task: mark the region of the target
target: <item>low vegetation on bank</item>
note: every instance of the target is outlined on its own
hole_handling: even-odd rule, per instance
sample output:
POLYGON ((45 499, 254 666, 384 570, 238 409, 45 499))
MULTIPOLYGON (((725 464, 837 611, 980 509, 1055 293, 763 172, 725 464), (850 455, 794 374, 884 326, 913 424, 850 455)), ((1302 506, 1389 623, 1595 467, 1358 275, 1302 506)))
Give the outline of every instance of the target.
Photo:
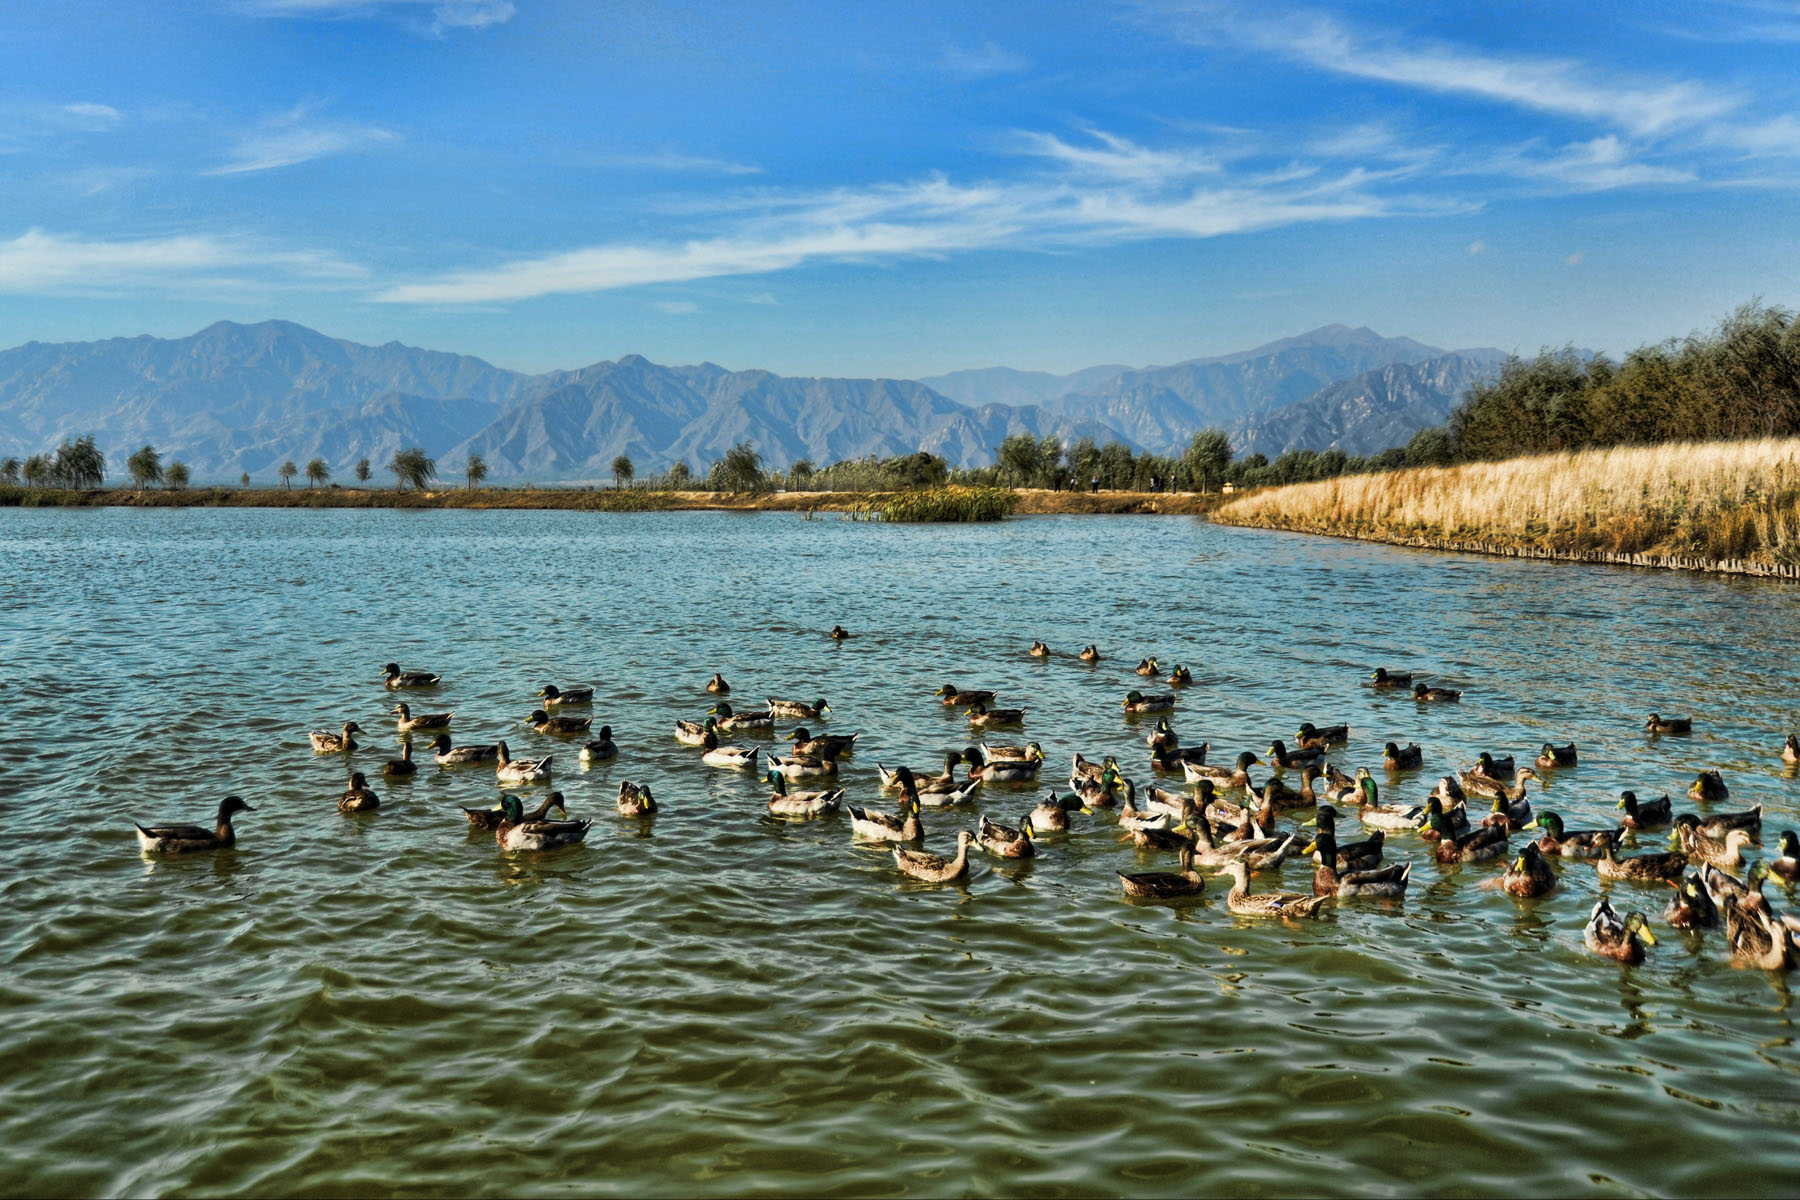
POLYGON ((1800 575, 1800 438, 1618 447, 1356 476, 1271 489, 1225 502, 1213 518, 1225 523, 1457 549, 1800 575))

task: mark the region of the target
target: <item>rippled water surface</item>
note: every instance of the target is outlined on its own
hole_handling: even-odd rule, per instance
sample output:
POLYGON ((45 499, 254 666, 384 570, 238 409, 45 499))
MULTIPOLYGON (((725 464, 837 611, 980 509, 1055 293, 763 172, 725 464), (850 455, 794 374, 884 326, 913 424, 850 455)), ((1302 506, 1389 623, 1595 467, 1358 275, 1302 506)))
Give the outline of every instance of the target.
MULTIPOLYGON (((1579 742, 1582 762, 1533 799, 1585 824, 1611 820, 1621 787, 1657 796, 1719 766, 1738 806, 1767 805, 1766 854, 1800 802, 1777 751, 1795 726, 1800 592, 1787 585, 1430 554, 1143 517, 1038 518, 973 529, 885 527, 782 515, 120 509, 0 512, 1 743, 11 863, 0 876, 0 1181, 11 1194, 713 1193, 1792 1193, 1800 1176, 1800 1060, 1787 981, 1729 964, 1718 934, 1687 936, 1660 923, 1666 890, 1611 884, 1615 905, 1652 912, 1660 942, 1636 970, 1588 954, 1580 930, 1600 887, 1590 867, 1569 863, 1549 898, 1520 902, 1481 885, 1500 864, 1439 868, 1410 834, 1388 843, 1417 866, 1404 903, 1347 902, 1310 924, 1253 923, 1226 912, 1221 881, 1181 907, 1123 901, 1114 871, 1164 868, 1095 816, 1026 865, 981 858, 964 886, 902 884, 886 852, 852 845, 846 818, 775 822, 755 777, 706 767, 669 729, 711 705, 701 685, 722 670, 740 699, 827 696, 833 732, 864 732, 843 779, 854 803, 881 804, 875 761, 927 764, 966 732, 930 695, 946 679, 1022 704, 1054 767, 1111 751, 1148 782, 1143 724, 1120 712, 1141 654, 1192 665, 1175 726, 1222 760, 1313 720, 1354 726, 1340 764, 1374 766, 1386 799, 1422 800, 1432 778, 1486 750, 1532 754, 1544 740, 1579 742), (427 768, 362 818, 336 812, 346 764, 310 753, 305 733, 355 719, 372 732, 353 764, 373 772, 396 749, 378 665, 390 659, 443 672, 446 685, 420 708, 455 708, 457 736, 555 756, 556 786, 597 823, 584 847, 505 857, 457 809, 494 801, 491 773, 427 768), (521 726, 539 686, 590 682, 623 750, 616 763, 582 770, 572 747, 521 726), (160 862, 139 856, 131 821, 208 819, 227 791, 249 799, 237 850, 160 862), (1359 686, 1372 664, 1412 667, 1469 692, 1461 705, 1424 707, 1359 686), (610 799, 622 777, 653 783, 666 811, 648 824, 617 818, 610 799), (1385 739, 1420 741, 1428 770, 1390 778, 1378 765, 1385 739), (1640 725, 1649 709, 1695 716, 1693 737, 1647 739, 1640 725), (1094 667, 1068 656, 1090 640, 1108 656, 1094 667), (1035 636, 1062 652, 1046 663, 1023 653, 1035 636), (837 621, 859 634, 840 646, 822 636, 837 621)), ((988 787, 975 808, 1012 822, 1030 803, 1030 787, 988 787)), ((927 844, 945 849, 973 812, 927 811, 927 844)), ((1294 862, 1256 887, 1304 888, 1311 868, 1294 862)))

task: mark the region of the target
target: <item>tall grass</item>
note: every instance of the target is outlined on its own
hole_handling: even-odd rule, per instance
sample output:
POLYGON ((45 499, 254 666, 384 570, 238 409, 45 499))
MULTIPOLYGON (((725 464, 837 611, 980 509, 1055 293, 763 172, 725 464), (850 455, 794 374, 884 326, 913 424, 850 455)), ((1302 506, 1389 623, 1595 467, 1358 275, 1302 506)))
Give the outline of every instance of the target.
POLYGON ((1224 523, 1501 550, 1530 550, 1581 557, 1643 557, 1800 568, 1800 438, 1613 448, 1340 478, 1267 490, 1222 504, 1214 518, 1224 523))
POLYGON ((897 495, 873 498, 857 506, 856 511, 878 514, 884 522, 914 523, 979 522, 1002 520, 1018 503, 1018 495, 1009 488, 950 486, 904 492, 897 495))

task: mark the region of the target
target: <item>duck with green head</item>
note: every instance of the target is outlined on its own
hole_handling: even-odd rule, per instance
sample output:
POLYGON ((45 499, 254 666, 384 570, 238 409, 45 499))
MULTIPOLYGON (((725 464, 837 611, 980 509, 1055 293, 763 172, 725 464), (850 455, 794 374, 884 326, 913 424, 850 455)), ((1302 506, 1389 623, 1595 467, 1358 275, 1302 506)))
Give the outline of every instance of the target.
POLYGON ((528 820, 517 796, 507 795, 501 799, 502 814, 495 830, 495 840, 502 850, 510 852, 539 851, 580 843, 585 837, 593 821, 566 820, 562 821, 528 820))
POLYGON ((801 701, 785 700, 769 697, 767 701, 768 711, 775 716, 814 720, 821 719, 829 710, 829 705, 823 697, 818 697, 810 704, 801 701))
POLYGON ((1578 752, 1576 744, 1572 742, 1560 747, 1549 743, 1543 745, 1534 765, 1541 769, 1548 769, 1572 767, 1578 765, 1578 752))
POLYGON ((620 815, 629 818, 641 818, 654 816, 660 811, 649 784, 636 784, 629 780, 620 780, 616 799, 616 808, 620 815))
POLYGON ((979 747, 969 746, 963 751, 963 761, 970 766, 969 777, 987 782, 1020 783, 1034 782, 1038 778, 1042 757, 1022 760, 1007 759, 990 761, 979 747))
POLYGON ((1319 727, 1310 722, 1302 722, 1296 734, 1296 744, 1303 749, 1324 749, 1331 746, 1347 744, 1349 737, 1349 726, 1343 723, 1319 727))
POLYGON ((1584 941, 1594 952, 1628 965, 1642 964, 1645 956, 1644 946, 1656 944, 1643 913, 1633 911, 1621 919, 1604 896, 1595 905, 1584 931, 1584 941))
POLYGON ((773 786, 773 792, 768 803, 768 811, 775 816, 802 818, 813 818, 838 810, 845 792, 842 788, 818 791, 789 792, 786 777, 771 768, 764 779, 773 786))
POLYGON ((786 738, 794 743, 794 753, 816 757, 835 759, 852 753, 860 732, 847 735, 813 734, 804 726, 798 726, 786 738))
MULTIPOLYGON (((462 808, 472 831, 494 832, 504 817, 504 796, 501 801, 487 809, 462 808)), ((537 808, 524 817, 525 822, 543 821, 553 808, 567 817, 563 794, 559 791, 552 791, 543 800, 537 808)))
POLYGON ((1458 836, 1448 815, 1439 806, 1435 812, 1429 812, 1427 819, 1428 827, 1436 836, 1435 856, 1440 863, 1474 863, 1504 857, 1509 849, 1506 829, 1494 827, 1478 827, 1458 836))
POLYGON ((1791 887, 1800 877, 1800 836, 1793 830, 1785 830, 1779 836, 1777 856, 1769 861, 1768 868, 1772 875, 1791 887))
POLYGON ((1600 857, 1608 847, 1616 850, 1626 830, 1621 826, 1610 829, 1568 829, 1558 813, 1546 810, 1522 828, 1543 830, 1537 844, 1544 853, 1569 858, 1591 859, 1600 857))
POLYGON ((1669 885, 1675 892, 1663 914, 1665 921, 1673 927, 1684 929, 1701 929, 1716 926, 1719 918, 1717 907, 1697 874, 1689 874, 1685 879, 1670 880, 1669 885))
POLYGON ((1373 672, 1370 678, 1370 686, 1377 688, 1408 688, 1412 685, 1413 677, 1411 673, 1391 673, 1384 667, 1377 667, 1373 672))
POLYGON ((1011 859, 1031 858, 1036 855, 1029 812, 1017 828, 998 823, 983 815, 979 818, 976 839, 977 843, 983 851, 996 857, 1011 859))

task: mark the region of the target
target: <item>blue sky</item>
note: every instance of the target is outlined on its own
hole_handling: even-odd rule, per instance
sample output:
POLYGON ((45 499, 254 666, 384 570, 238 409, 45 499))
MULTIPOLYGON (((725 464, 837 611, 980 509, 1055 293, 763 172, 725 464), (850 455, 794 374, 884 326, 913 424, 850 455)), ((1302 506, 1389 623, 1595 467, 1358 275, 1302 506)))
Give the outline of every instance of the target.
POLYGON ((0 20, 0 342, 186 334, 216 319, 290 318, 359 342, 401 340, 535 371, 640 353, 658 361, 768 367, 788 374, 917 375, 992 363, 1061 371, 1101 362, 1160 363, 1244 347, 1335 320, 1444 345, 1531 350, 1567 342, 1616 351, 1704 326, 1753 295, 1792 306, 1800 295, 1800 2, 1459 5, 1108 4, 562 3, 549 0, 241 0, 93 5, 11 0, 0 20))

